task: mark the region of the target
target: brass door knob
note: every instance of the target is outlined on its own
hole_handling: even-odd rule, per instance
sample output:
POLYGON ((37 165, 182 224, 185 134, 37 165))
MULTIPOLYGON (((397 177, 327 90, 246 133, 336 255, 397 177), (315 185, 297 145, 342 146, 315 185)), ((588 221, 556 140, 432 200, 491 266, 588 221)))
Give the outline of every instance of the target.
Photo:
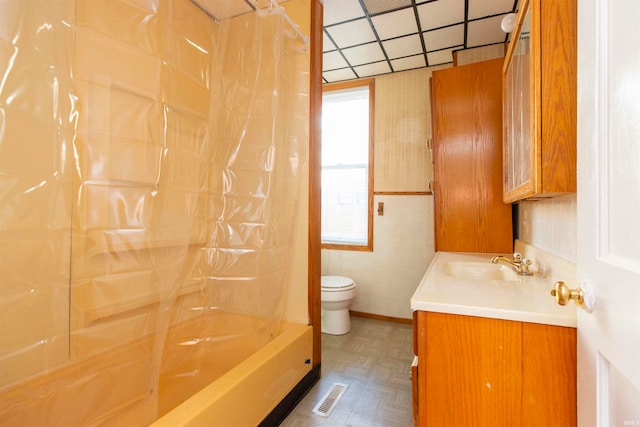
POLYGON ((556 301, 559 305, 566 306, 572 299, 578 306, 584 303, 583 293, 581 289, 570 289, 568 285, 561 281, 559 281, 554 284, 554 288, 550 292, 551 296, 555 297, 556 301))

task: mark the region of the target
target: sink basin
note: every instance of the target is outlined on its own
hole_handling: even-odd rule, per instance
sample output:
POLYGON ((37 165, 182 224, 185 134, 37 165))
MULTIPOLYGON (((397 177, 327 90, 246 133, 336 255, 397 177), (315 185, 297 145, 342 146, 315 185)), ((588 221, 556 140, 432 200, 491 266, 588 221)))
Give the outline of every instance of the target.
POLYGON ((517 276, 515 272, 506 265, 492 264, 489 261, 485 262, 451 261, 443 264, 441 271, 444 275, 454 278, 466 280, 515 280, 517 276))

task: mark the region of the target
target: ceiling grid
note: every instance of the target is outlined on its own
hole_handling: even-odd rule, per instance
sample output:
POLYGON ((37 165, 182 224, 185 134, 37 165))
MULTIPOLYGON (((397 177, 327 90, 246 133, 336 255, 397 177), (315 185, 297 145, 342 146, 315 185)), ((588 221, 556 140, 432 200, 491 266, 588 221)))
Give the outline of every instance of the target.
POLYGON ((335 82, 449 63, 453 62, 453 51, 501 43, 506 41, 507 36, 500 28, 500 22, 505 15, 516 10, 517 0, 324 0, 324 35, 323 82, 335 82))

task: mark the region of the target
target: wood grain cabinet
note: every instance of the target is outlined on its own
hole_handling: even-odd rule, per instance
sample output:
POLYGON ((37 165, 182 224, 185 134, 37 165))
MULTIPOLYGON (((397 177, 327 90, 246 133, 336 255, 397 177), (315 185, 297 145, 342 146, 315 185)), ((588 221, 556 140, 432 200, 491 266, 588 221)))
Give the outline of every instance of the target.
POLYGON ((504 201, 509 203, 527 199, 547 198, 576 191, 577 55, 577 11, 576 0, 521 0, 516 28, 511 35, 502 71, 503 91, 503 123, 504 201))
POLYGON ((523 426, 568 427, 576 425, 576 329, 572 328, 506 320, 420 311, 414 313, 414 350, 417 356, 417 369, 412 371, 414 386, 414 423, 418 426, 523 426))
POLYGON ((503 61, 498 59, 432 72, 431 88, 434 176, 435 251, 459 252, 511 252, 513 243, 511 206, 504 204, 502 198, 502 98, 501 73, 503 61))

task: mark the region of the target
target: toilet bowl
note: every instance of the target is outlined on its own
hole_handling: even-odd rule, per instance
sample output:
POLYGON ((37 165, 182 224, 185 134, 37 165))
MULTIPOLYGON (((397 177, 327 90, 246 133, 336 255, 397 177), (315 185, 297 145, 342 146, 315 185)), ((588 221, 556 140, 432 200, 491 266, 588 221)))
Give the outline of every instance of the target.
POLYGON ((351 325, 349 313, 349 307, 355 296, 355 283, 352 279, 341 276, 321 276, 321 305, 322 309, 321 332, 333 335, 340 335, 348 333, 351 329, 351 325))

